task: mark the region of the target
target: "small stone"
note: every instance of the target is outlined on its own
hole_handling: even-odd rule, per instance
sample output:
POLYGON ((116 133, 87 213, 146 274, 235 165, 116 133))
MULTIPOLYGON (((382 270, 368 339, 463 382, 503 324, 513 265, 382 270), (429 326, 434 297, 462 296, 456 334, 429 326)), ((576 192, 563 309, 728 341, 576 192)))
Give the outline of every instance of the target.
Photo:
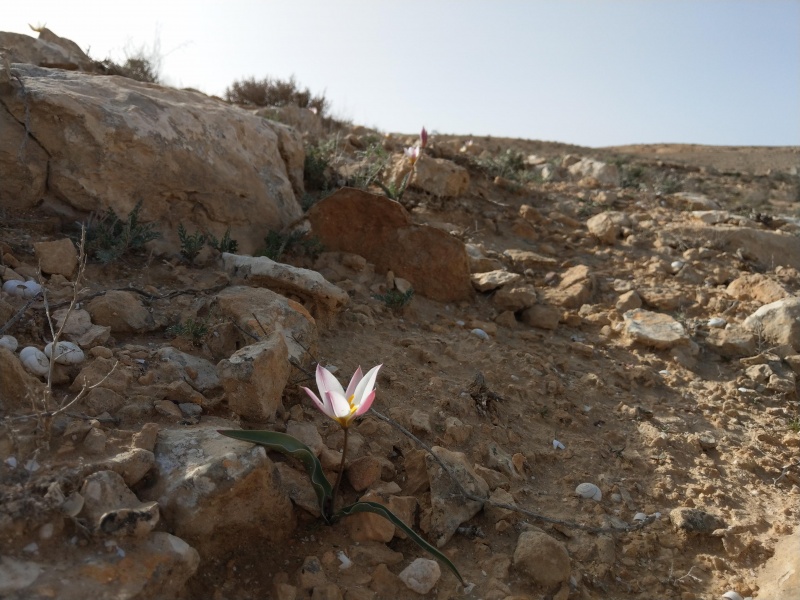
POLYGON ((441 576, 441 570, 438 563, 434 560, 423 558, 417 558, 399 574, 400 580, 410 589, 420 594, 426 594, 433 589, 441 576))
POLYGON ((315 456, 319 457, 322 452, 325 445, 314 423, 308 422, 302 422, 291 420, 286 425, 286 433, 299 440, 311 449, 315 456))
POLYGON ((698 436, 698 441, 702 449, 706 451, 711 450, 717 447, 717 441, 715 437, 709 433, 703 433, 698 436))
POLYGON ((726 526, 724 520, 717 516, 699 509, 682 507, 671 510, 670 515, 670 519, 675 527, 690 533, 710 534, 715 530, 724 528, 726 526))
POLYGON ((561 316, 561 310, 555 306, 547 304, 537 304, 522 311, 521 316, 521 321, 527 325, 541 329, 552 330, 557 329, 561 316))
POLYGON ((93 454, 102 454, 105 450, 107 438, 106 434, 102 430, 95 428, 91 428, 84 439, 82 444, 88 453, 93 454))
POLYGON ((155 446, 158 434, 159 428, 158 424, 154 423, 145 423, 140 431, 133 435, 132 442, 133 447, 143 449, 152 452, 155 446))
POLYGON ((332 583, 329 583, 324 585, 314 587, 312 591, 311 600, 342 600, 343 598, 342 594, 338 586, 332 583))
POLYGON ((297 576, 297 583, 299 588, 303 590, 310 590, 316 587, 326 585, 328 581, 319 558, 314 556, 310 556, 305 558, 303 565, 298 571, 297 576))
POLYGON ((346 473, 348 481, 355 491, 363 491, 370 487, 374 482, 380 479, 382 467, 381 461, 377 458, 373 456, 364 456, 354 460, 346 467, 346 473))
POLYGON ((154 407, 157 412, 162 415, 176 419, 182 419, 183 415, 177 405, 168 400, 161 400, 154 402, 154 407))
POLYGON ((412 412, 410 419, 411 430, 420 433, 432 434, 433 432, 429 414, 420 410, 416 409, 412 412))
POLYGON ((641 309, 635 309, 626 312, 624 316, 626 332, 633 340, 658 349, 668 349, 680 344, 686 344, 690 341, 683 326, 669 315, 649 311, 641 309))
POLYGON ((512 284, 521 280, 522 276, 516 273, 511 273, 504 270, 495 270, 487 272, 471 274, 471 279, 473 287, 478 291, 483 292, 488 292, 506 285, 512 284))
POLYGON ((630 310, 636 309, 642 307, 642 300, 638 293, 634 290, 630 290, 620 295, 615 306, 616 310, 620 313, 624 313, 630 310))
POLYGON ((201 416, 203 411, 202 407, 198 404, 190 403, 181 403, 177 405, 179 409, 184 416, 190 418, 195 418, 201 416))
POLYGON ((549 589, 569 580, 571 569, 569 554, 563 544, 541 531, 528 531, 522 533, 518 540, 513 559, 514 569, 528 577, 535 583, 543 586, 549 589))

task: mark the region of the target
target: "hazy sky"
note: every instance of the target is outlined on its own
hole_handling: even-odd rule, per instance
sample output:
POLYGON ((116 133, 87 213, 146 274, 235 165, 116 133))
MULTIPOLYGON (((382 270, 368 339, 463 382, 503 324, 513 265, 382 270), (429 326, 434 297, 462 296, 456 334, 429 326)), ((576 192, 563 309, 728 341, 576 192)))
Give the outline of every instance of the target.
POLYGON ((677 142, 728 145, 800 145, 800 0, 552 0, 548 1, 476 0, 279 0, 210 2, 173 0, 91 1, 6 1, 0 15, 0 30, 30 33, 27 23, 41 24, 87 49, 92 57, 123 59, 126 51, 160 48, 162 77, 169 84, 221 95, 229 84, 240 77, 295 76, 299 83, 327 96, 334 114, 384 131, 415 132, 423 125, 438 132, 528 138, 597 146, 637 143, 677 142))

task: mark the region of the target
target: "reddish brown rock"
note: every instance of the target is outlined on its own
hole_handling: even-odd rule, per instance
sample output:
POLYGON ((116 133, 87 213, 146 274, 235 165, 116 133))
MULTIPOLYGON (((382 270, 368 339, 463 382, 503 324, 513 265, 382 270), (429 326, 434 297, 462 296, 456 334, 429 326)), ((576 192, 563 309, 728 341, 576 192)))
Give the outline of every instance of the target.
POLYGON ((398 203, 383 196, 349 188, 343 188, 319 202, 307 213, 314 232, 327 249, 359 254, 375 265, 377 270, 388 271, 411 282, 417 293, 438 301, 447 302, 469 298, 472 293, 469 265, 464 243, 447 233, 432 227, 412 224, 409 213, 398 203))

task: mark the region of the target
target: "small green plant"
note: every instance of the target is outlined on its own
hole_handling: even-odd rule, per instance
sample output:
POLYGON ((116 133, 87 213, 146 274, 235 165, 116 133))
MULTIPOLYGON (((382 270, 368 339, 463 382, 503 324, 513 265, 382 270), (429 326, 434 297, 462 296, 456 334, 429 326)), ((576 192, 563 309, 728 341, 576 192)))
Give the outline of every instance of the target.
POLYGON ((332 188, 333 166, 338 146, 338 136, 332 136, 327 139, 314 144, 310 144, 306 146, 306 152, 304 164, 304 178, 306 185, 309 189, 326 190, 332 188))
POLYGON ((655 185, 655 191, 663 195, 673 194, 680 191, 682 186, 681 181, 677 176, 670 174, 660 176, 655 185))
POLYGON ((238 242, 231 238, 231 231, 229 226, 225 232, 221 240, 219 240, 212 234, 208 233, 208 245, 221 253, 235 253, 238 249, 238 242))
POLYGON ((141 199, 131 211, 125 220, 120 219, 110 207, 106 213, 99 217, 93 214, 86 223, 86 241, 87 247, 92 255, 104 265, 115 261, 128 253, 142 248, 146 242, 159 238, 161 234, 153 229, 155 225, 140 223, 139 219, 142 203, 141 199))
POLYGON ((368 145, 367 149, 356 153, 359 163, 357 170, 348 178, 348 185, 356 188, 367 189, 372 185, 377 183, 379 178, 389 164, 391 159, 389 154, 382 145, 380 141, 373 141, 368 145))
POLYGON ((208 239, 207 235, 198 231, 193 234, 189 235, 182 223, 178 225, 178 234, 181 246, 180 254, 191 264, 202 249, 208 239))
POLYGON ((410 303, 414 295, 414 290, 410 289, 404 293, 395 289, 393 289, 382 295, 373 295, 374 298, 384 303, 389 308, 393 310, 400 310, 410 303))
POLYGON ((475 158, 474 163, 490 177, 499 177, 521 183, 537 179, 536 173, 527 169, 524 155, 511 149, 505 151, 495 156, 475 158))
POLYGON ((325 475, 322 464, 309 447, 290 435, 278 432, 266 431, 218 430, 220 434, 239 440, 259 444, 292 457, 300 461, 306 469, 317 498, 321 516, 327 524, 333 525, 344 516, 366 512, 380 515, 404 532, 409 538, 439 561, 457 577, 460 583, 465 584, 457 568, 442 552, 430 544, 387 508, 375 502, 361 501, 337 509, 337 496, 343 476, 348 446, 349 429, 355 419, 366 414, 370 409, 375 397, 377 376, 381 364, 363 375, 360 367, 355 372, 346 391, 331 372, 318 364, 316 374, 319 396, 307 388, 303 388, 321 412, 339 424, 344 432, 342 455, 336 482, 333 488, 325 475))
POLYGON ((280 261, 288 252, 301 253, 316 259, 323 250, 323 246, 317 237, 308 237, 304 231, 296 230, 285 234, 272 230, 270 230, 264 240, 264 247, 257 252, 255 256, 265 256, 275 261, 280 261))
POLYGON ((197 320, 190 318, 183 323, 179 322, 167 328, 165 333, 190 340, 193 346, 197 347, 201 347, 209 331, 207 320, 197 320))
POLYGON ((622 165, 621 170, 621 187, 626 188, 640 188, 645 185, 646 177, 647 174, 645 169, 638 165, 622 165))
POLYGON ((793 432, 797 433, 800 432, 800 418, 796 418, 788 422, 788 429, 793 432))

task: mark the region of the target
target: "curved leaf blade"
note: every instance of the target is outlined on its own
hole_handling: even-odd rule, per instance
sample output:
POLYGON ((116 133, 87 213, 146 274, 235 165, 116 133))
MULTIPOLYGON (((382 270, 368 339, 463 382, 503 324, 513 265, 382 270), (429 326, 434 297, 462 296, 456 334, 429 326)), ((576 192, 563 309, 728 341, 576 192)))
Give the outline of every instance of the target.
POLYGON ((414 542, 433 556, 441 563, 451 570, 458 579, 461 584, 466 585, 458 570, 452 562, 440 551, 425 540, 386 507, 378 503, 366 501, 360 501, 339 510, 333 517, 347 516, 358 513, 369 512, 382 516, 404 531, 414 542))
POLYGON ((327 522, 331 522, 329 516, 333 493, 332 487, 324 474, 323 468, 319 460, 313 453, 310 448, 292 436, 277 432, 268 431, 224 430, 218 430, 218 433, 237 440, 259 444, 297 459, 302 462, 307 471, 318 500, 321 513, 327 522))

